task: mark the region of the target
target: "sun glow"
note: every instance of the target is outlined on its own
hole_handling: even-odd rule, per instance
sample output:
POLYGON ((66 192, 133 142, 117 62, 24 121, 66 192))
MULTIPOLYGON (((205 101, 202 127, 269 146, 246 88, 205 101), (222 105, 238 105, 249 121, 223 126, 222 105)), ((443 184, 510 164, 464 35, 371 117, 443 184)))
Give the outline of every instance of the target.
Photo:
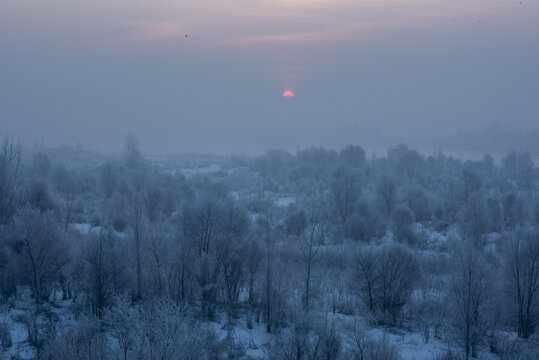
POLYGON ((282 97, 293 97, 295 96, 294 92, 293 92, 289 90, 285 91, 284 91, 282 95, 282 97))

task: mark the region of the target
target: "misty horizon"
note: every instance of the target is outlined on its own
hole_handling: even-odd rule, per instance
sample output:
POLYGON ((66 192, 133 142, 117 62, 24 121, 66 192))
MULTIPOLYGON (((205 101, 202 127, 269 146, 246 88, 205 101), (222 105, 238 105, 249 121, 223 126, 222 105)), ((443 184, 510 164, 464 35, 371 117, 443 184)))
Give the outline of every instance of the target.
POLYGON ((87 1, 75 4, 3 1, 0 7, 0 127, 29 146, 43 137, 48 146, 79 143, 95 151, 116 152, 118 140, 133 132, 148 153, 260 153, 270 148, 298 149, 314 145, 336 148, 352 143, 385 146, 420 139, 437 138, 453 133, 474 131, 495 126, 526 129, 538 128, 539 49, 536 45, 539 3, 527 1, 393 1, 356 3, 349 1, 262 1, 256 4, 240 0, 223 4, 213 1, 199 5, 163 0, 150 4, 136 3, 132 5, 116 0, 91 7, 87 1), (295 92, 294 98, 281 97, 286 89, 295 92))
MULTIPOLYGON (((387 152, 400 145, 404 145, 426 157, 441 154, 454 157, 461 160, 479 160, 487 155, 492 157, 497 163, 511 151, 528 152, 535 163, 539 164, 539 145, 536 141, 539 136, 539 130, 512 129, 495 127, 473 131, 452 133, 442 137, 422 139, 418 138, 398 139, 383 139, 383 141, 376 141, 372 138, 362 143, 354 142, 338 144, 334 146, 322 144, 308 144, 304 146, 286 147, 261 147, 256 151, 234 151, 226 152, 192 151, 188 149, 164 153, 147 151, 145 143, 139 143, 137 134, 129 133, 117 141, 117 148, 110 151, 101 151, 80 142, 62 144, 57 146, 49 145, 44 137, 30 145, 22 143, 23 148, 32 154, 42 152, 65 152, 70 150, 88 152, 106 156, 120 156, 125 153, 125 141, 128 136, 133 136, 139 144, 141 153, 150 158, 156 158, 192 155, 223 158, 236 156, 250 158, 260 156, 274 150, 283 150, 292 154, 312 148, 322 148, 337 152, 351 145, 362 147, 368 156, 385 156, 387 152)), ((10 137, 15 141, 21 141, 14 136, 10 137)))

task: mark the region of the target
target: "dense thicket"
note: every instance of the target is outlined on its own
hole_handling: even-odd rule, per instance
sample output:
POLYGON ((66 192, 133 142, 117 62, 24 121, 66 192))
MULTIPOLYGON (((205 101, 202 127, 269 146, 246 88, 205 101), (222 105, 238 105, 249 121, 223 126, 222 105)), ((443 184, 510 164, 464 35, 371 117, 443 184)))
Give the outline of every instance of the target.
MULTIPOLYGON (((403 145, 391 148, 385 157, 367 156, 360 146, 349 146, 338 152, 317 147, 298 151, 295 155, 276 149, 254 158, 222 158, 219 168, 205 171, 164 159, 144 159, 134 137, 127 137, 124 157, 105 157, 73 149, 26 152, 11 138, 3 138, 0 150, 0 302, 11 307, 30 297, 35 304, 19 318, 40 358, 61 359, 146 358, 151 359, 240 358, 245 355, 231 335, 221 341, 206 324, 225 315, 228 330, 244 320, 249 328, 260 322, 273 337, 264 351, 269 359, 397 359, 399 351, 384 339, 372 337, 364 330, 371 325, 422 332, 427 343, 431 335, 461 350, 466 358, 476 356, 480 348, 501 356, 510 347, 504 334, 512 332, 525 339, 535 336, 539 319, 539 172, 528 153, 511 151, 498 164, 488 155, 478 161, 462 161, 438 153, 427 157, 403 145), (51 306, 61 301, 78 320, 68 325, 55 318, 51 306), (338 314, 351 319, 361 318, 366 325, 349 327, 336 320, 338 314)), ((11 342, 0 318, 0 342, 7 352, 11 342)), ((524 355, 526 346, 519 345, 518 352, 524 355)))

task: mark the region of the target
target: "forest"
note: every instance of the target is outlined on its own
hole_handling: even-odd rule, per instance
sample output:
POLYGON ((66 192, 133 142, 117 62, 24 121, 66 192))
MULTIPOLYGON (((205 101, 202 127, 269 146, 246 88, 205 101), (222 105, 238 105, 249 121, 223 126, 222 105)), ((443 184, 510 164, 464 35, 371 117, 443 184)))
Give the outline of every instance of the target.
POLYGON ((6 135, 0 139, 0 359, 92 360, 97 359, 265 359, 274 360, 537 359, 539 340, 539 171, 528 152, 511 151, 498 161, 488 155, 477 161, 457 159, 436 150, 427 155, 401 144, 388 149, 387 154, 370 154, 356 144, 337 150, 314 147, 296 151, 270 150, 259 156, 144 156, 134 135, 128 135, 118 155, 104 155, 73 147, 23 149, 17 138, 6 135))

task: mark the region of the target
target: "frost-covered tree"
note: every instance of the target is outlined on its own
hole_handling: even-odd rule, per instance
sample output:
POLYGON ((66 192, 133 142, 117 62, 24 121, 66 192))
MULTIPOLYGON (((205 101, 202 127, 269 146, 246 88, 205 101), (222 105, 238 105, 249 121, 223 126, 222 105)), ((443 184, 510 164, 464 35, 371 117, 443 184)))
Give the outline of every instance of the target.
POLYGON ((124 274, 124 266, 116 248, 111 234, 101 232, 99 235, 89 234, 88 238, 80 250, 80 254, 76 262, 73 266, 73 276, 77 287, 87 298, 95 311, 96 316, 101 317, 105 308, 111 304, 114 296, 125 288, 126 280, 124 274))
POLYGON ((356 145, 348 145, 339 152, 339 158, 341 162, 349 166, 359 169, 365 168, 366 159, 365 152, 360 146, 356 145))
POLYGON ((121 359, 127 360, 129 354, 137 344, 140 344, 139 331, 140 322, 139 313, 136 309, 132 307, 129 297, 125 295, 116 297, 114 305, 107 309, 104 313, 103 320, 110 332, 117 342, 120 349, 121 359))
POLYGON ((112 162, 108 161, 101 167, 100 172, 100 180, 103 191, 105 198, 109 199, 115 191, 118 181, 118 171, 116 167, 112 162))
POLYGON ((401 244, 393 244, 383 246, 374 250, 370 249, 361 251, 356 257, 355 269, 356 273, 355 277, 356 285, 364 301, 370 310, 380 312, 385 322, 394 326, 397 325, 398 317, 403 306, 407 303, 421 276, 421 270, 417 258, 401 244))
POLYGON ((17 274, 23 282, 31 286, 35 301, 39 303, 48 298, 53 283, 58 279, 61 269, 69 261, 66 243, 58 221, 54 213, 50 211, 41 212, 38 208, 27 206, 18 210, 13 218, 11 228, 11 241, 12 253, 17 264, 17 274))
POLYGON ((539 321, 539 232, 536 227, 531 229, 521 230, 514 232, 509 235, 506 253, 506 268, 508 276, 508 284, 509 292, 514 308, 517 325, 517 330, 520 337, 527 338, 534 332, 539 321))
POLYGON ((501 166, 502 170, 507 177, 515 181, 520 186, 525 189, 530 189, 536 178, 533 160, 528 152, 523 152, 511 151, 502 159, 501 166))
POLYGON ((16 142, 10 137, 6 135, 0 139, 0 224, 6 224, 15 211, 15 205, 16 195, 15 190, 18 184, 22 170, 22 148, 20 142, 16 142))
POLYGON ((483 334, 489 294, 488 269, 485 259, 472 240, 466 238, 462 239, 457 239, 453 249, 452 263, 453 267, 451 274, 450 289, 449 298, 453 307, 452 311, 454 328, 456 332, 457 340, 459 344, 465 352, 465 358, 476 357, 477 353, 477 347, 483 334))
POLYGON ((379 180, 376 189, 378 201, 383 213, 388 221, 390 220, 391 214, 396 205, 397 199, 397 186, 392 178, 384 174, 379 180))
POLYGON ((129 134, 125 137, 124 150, 124 156, 127 167, 133 169, 142 167, 144 164, 144 159, 140 151, 138 141, 134 134, 129 134))
POLYGON ((346 225, 349 216, 352 210, 352 208, 359 195, 360 189, 358 185, 360 180, 359 173, 352 170, 351 168, 341 165, 336 168, 331 174, 330 181, 330 187, 331 197, 338 212, 340 221, 344 225, 346 225))

